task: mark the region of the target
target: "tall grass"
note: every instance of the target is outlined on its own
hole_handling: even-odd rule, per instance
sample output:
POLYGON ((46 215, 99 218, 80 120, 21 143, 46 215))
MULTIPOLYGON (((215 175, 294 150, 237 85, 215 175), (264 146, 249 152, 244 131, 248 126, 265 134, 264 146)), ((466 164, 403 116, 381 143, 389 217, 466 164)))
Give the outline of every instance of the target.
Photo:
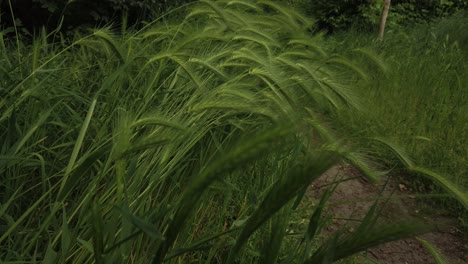
POLYGON ((320 39, 307 34, 308 20, 288 8, 268 1, 202 1, 191 9, 185 19, 172 25, 155 23, 136 33, 128 31, 116 36, 110 29, 100 29, 89 35, 79 37, 71 44, 52 42, 44 33, 30 45, 17 46, 2 38, 1 45, 0 131, 2 140, 0 156, 0 258, 4 261, 56 263, 187 263, 232 263, 242 259, 242 263, 273 262, 286 259, 301 263, 325 263, 344 258, 374 245, 427 231, 428 226, 404 222, 400 225, 380 226, 376 224, 374 210, 370 211, 355 233, 338 232, 328 240, 319 239, 321 206, 312 213, 308 228, 295 237, 288 236, 286 229, 308 185, 334 164, 345 159, 359 167, 373 180, 379 177, 360 155, 347 147, 345 138, 338 140, 323 122, 325 114, 343 109, 354 111, 360 104, 351 88, 341 82, 340 76, 348 76, 352 65, 325 52, 320 39))
MULTIPOLYGON (((365 115, 352 115, 342 112, 335 117, 340 126, 356 137, 366 139, 384 135, 405 148, 412 161, 422 165, 436 172, 445 179, 450 180, 464 192, 460 194, 465 196, 468 185, 468 177, 466 168, 468 153, 466 146, 468 139, 468 106, 467 93, 468 81, 466 59, 466 43, 462 41, 467 36, 466 32, 459 31, 467 17, 457 16, 452 18, 442 20, 430 26, 423 26, 413 29, 407 29, 406 33, 398 32, 390 33, 384 43, 376 43, 371 37, 358 34, 338 36, 334 45, 355 62, 371 71, 369 80, 356 82, 356 87, 360 87, 363 101, 372 111, 365 115)), ((431 176, 422 177, 421 171, 409 169, 410 181, 415 189, 422 192, 433 191, 440 192, 440 188, 435 184, 431 176)), ((377 150, 385 161, 393 166, 397 164, 404 174, 408 175, 408 163, 395 160, 395 156, 382 148, 382 144, 374 144, 373 148, 377 150)), ((452 206, 461 213, 466 212, 450 199, 437 202, 452 206)))

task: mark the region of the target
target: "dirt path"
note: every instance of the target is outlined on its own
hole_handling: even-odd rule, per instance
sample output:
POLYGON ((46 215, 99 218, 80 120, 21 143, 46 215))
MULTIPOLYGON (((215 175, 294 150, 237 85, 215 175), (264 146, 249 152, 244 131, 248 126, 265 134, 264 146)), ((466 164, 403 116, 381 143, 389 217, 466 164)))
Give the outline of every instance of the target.
MULTIPOLYGON (((334 193, 330 198, 327 212, 334 217, 332 223, 323 230, 324 235, 333 232, 346 225, 350 228, 357 222, 342 219, 362 219, 372 205, 374 200, 382 189, 384 182, 373 184, 362 178, 357 170, 350 166, 340 165, 331 169, 310 187, 307 194, 313 200, 319 199, 325 188, 319 187, 330 183, 337 177, 344 179, 351 179, 340 183, 334 193)), ((467 240, 457 229, 457 219, 438 214, 437 211, 429 212, 419 210, 415 199, 411 192, 394 178, 391 178, 383 192, 385 197, 392 196, 382 215, 383 220, 404 219, 410 217, 417 217, 442 223, 445 227, 439 230, 421 236, 419 237, 438 247, 443 255, 447 257, 447 263, 468 263, 467 240)), ((420 242, 414 238, 392 242, 370 249, 359 257, 358 263, 403 264, 426 264, 435 263, 430 254, 420 242)))

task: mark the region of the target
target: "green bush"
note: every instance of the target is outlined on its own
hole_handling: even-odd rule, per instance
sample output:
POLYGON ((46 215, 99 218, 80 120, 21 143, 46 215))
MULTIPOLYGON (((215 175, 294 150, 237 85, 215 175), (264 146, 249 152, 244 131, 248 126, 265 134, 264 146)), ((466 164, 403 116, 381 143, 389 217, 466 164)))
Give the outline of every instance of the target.
POLYGON ((324 30, 330 33, 336 31, 347 29, 354 25, 365 25, 369 24, 368 18, 372 5, 375 5, 375 0, 314 0, 310 2, 309 12, 317 21, 317 28, 320 30, 324 30))
POLYGON ((467 7, 468 3, 466 0, 443 1, 437 0, 417 1, 419 0, 392 0, 392 5, 388 20, 390 28, 402 27, 433 22, 435 20, 452 15, 462 10, 467 7))

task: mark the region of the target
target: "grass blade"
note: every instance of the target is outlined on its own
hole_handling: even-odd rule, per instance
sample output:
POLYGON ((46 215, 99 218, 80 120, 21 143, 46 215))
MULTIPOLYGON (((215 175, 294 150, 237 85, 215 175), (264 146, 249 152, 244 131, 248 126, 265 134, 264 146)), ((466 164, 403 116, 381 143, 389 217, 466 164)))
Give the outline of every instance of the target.
POLYGON ((238 255, 241 248, 254 231, 256 230, 276 212, 292 199, 303 186, 309 185, 312 181, 320 176, 334 164, 335 159, 332 153, 321 153, 319 152, 315 158, 313 157, 307 161, 305 167, 297 166, 291 167, 288 173, 281 178, 272 188, 268 193, 258 208, 249 219, 238 238, 234 247, 232 248, 228 258, 227 263, 233 263, 238 255))
POLYGON ((433 258, 436 263, 437 264, 448 264, 445 257, 440 253, 439 249, 437 249, 434 245, 430 243, 426 240, 419 238, 416 239, 429 251, 429 252, 433 258))
POLYGON ((59 191, 58 196, 60 202, 70 190, 64 190, 65 186, 67 186, 67 181, 69 176, 73 169, 80 150, 82 146, 83 142, 85 136, 95 109, 95 107, 97 102, 94 98, 89 108, 86 116, 77 139, 75 144, 68 164, 65 171, 61 184, 59 191))

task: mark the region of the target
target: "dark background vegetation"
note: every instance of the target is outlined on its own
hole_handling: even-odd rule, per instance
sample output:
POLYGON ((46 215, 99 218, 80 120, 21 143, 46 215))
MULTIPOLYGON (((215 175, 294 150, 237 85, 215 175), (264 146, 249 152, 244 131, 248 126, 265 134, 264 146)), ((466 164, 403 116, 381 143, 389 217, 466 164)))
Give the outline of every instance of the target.
POLYGON ((11 5, 17 26, 29 33, 36 31, 44 27, 49 31, 59 28, 62 32, 82 26, 93 27, 103 26, 111 23, 117 26, 121 25, 123 16, 125 17, 129 25, 134 25, 139 22, 152 20, 172 8, 180 6, 194 0, 105 0, 101 1, 89 0, 66 1, 60 0, 1 0, 2 22, 3 27, 9 27, 13 26, 10 6, 11 5))
MULTIPOLYGON (((62 32, 79 27, 93 27, 111 24, 117 27, 122 25, 122 17, 126 18, 128 25, 138 25, 139 22, 150 21, 162 15, 172 9, 194 1, 195 0, 104 0, 100 1, 88 0, 65 1, 61 0, 1 0, 1 23, 4 29, 12 30, 13 22, 11 11, 14 15, 16 26, 25 33, 32 33, 44 27, 49 31, 59 28, 62 32)), ((382 4, 382 0, 282 0, 294 6, 299 7, 302 11, 316 20, 315 29, 330 33, 349 29, 353 27, 362 30, 373 31, 380 15, 382 4)), ((467 0, 393 0, 390 14, 388 27, 392 28, 423 23, 427 23, 439 18, 448 16, 465 9, 467 5, 467 0)))

